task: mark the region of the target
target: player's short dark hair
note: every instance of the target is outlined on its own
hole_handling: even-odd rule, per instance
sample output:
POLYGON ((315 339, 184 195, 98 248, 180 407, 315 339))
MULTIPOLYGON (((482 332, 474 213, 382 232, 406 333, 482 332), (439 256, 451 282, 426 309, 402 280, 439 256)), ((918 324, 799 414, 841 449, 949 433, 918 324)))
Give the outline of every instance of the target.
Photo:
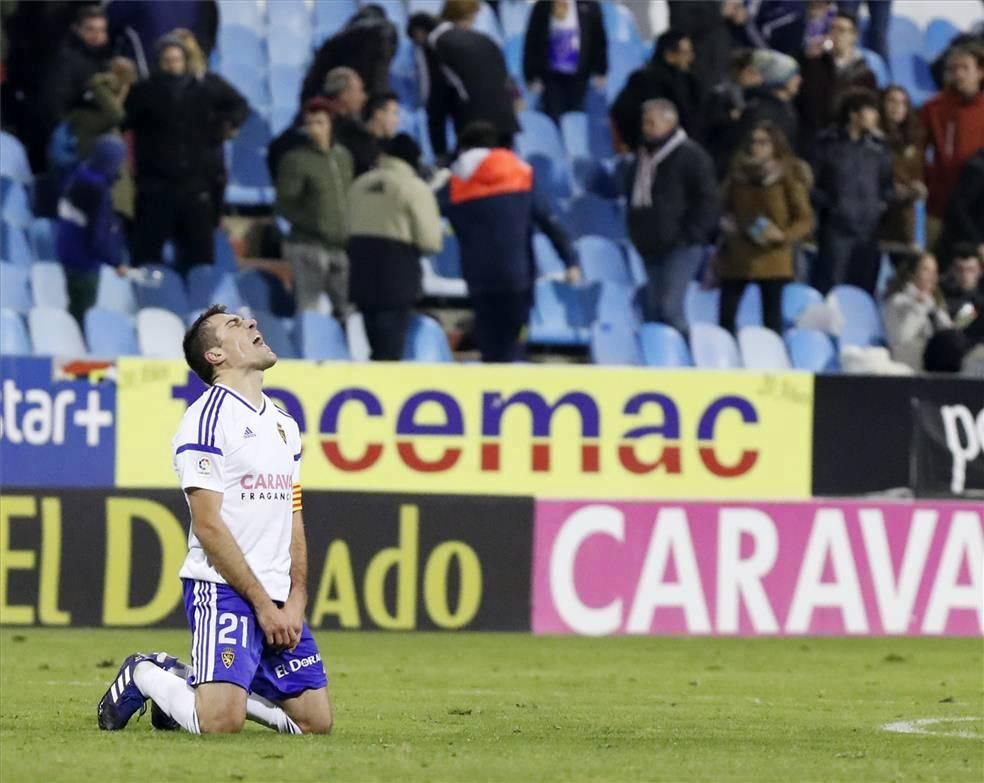
POLYGON ((183 341, 183 349, 186 361, 188 365, 205 384, 212 385, 214 381, 214 366, 206 360, 204 355, 206 351, 219 345, 214 327, 207 323, 208 319, 217 314, 224 314, 228 311, 224 305, 215 304, 206 309, 194 322, 185 334, 183 341))
POLYGON ((398 94, 391 90, 384 90, 386 91, 375 92, 371 94, 366 104, 364 111, 364 119, 367 120, 371 119, 375 112, 381 109, 391 102, 399 102, 398 94))
POLYGON ((865 108, 879 109, 879 101, 877 93, 870 89, 862 87, 849 88, 844 92, 839 102, 838 121, 840 127, 846 127, 852 114, 859 112, 865 108))

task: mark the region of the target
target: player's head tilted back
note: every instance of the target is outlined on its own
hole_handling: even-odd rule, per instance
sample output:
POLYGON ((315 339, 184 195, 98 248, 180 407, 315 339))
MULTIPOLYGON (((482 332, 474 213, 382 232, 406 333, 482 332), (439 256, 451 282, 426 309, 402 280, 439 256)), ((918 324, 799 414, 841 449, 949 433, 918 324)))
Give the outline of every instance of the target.
POLYGON ((213 305, 201 314, 187 331, 183 341, 183 348, 187 364, 207 385, 213 385, 223 376, 237 373, 262 372, 275 364, 278 357, 270 347, 266 345, 254 319, 246 319, 234 313, 228 313, 224 305, 213 305))

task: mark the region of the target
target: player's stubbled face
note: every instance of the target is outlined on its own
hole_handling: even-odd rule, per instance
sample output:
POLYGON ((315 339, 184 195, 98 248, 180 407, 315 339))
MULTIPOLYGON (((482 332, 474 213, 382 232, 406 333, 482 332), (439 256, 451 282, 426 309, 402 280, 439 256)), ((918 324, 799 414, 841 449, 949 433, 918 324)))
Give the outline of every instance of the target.
POLYGON ((228 367, 232 369, 257 369, 264 370, 274 365, 278 357, 264 341, 255 319, 245 319, 233 314, 220 314, 213 317, 216 323, 215 330, 228 367))

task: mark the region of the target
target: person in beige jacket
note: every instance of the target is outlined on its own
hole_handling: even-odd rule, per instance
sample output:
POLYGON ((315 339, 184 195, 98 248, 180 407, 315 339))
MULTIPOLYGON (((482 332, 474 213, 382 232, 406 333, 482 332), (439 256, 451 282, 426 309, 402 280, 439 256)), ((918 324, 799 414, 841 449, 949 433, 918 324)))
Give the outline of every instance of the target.
POLYGON ((437 200, 427 184, 418 176, 416 171, 420 150, 415 141, 404 133, 390 141, 376 168, 358 177, 349 190, 349 238, 347 251, 350 263, 350 299, 362 312, 373 361, 401 360, 414 306, 422 294, 421 256, 435 254, 442 249, 442 224, 437 200))
POLYGON ((945 300, 940 290, 937 262, 933 255, 924 252, 914 263, 902 268, 890 285, 882 309, 886 337, 892 357, 917 371, 924 370, 924 356, 927 344, 936 332, 952 328, 953 324, 947 311, 945 300))

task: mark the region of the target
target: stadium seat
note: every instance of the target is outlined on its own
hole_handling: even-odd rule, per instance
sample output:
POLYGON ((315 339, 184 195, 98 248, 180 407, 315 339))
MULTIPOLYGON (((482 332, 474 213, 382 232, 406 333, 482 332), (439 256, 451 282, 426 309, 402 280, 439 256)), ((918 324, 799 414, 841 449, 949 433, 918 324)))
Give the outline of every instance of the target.
POLYGON ((254 313, 261 312, 273 312, 272 278, 258 269, 250 269, 240 273, 236 281, 239 290, 245 302, 254 313))
POLYGON ((439 16, 444 5, 445 0, 408 0, 408 8, 409 14, 420 13, 428 13, 435 16, 439 16))
POLYGON ((525 36, 532 4, 525 0, 500 0, 498 7, 500 21, 504 37, 507 41, 512 38, 525 36))
POLYGON ((367 362, 370 358, 370 349, 362 315, 357 311, 348 315, 345 328, 348 350, 352 361, 359 362, 367 362))
POLYGON ((448 343, 447 336, 440 324, 432 317, 418 314, 414 316, 408 332, 402 360, 408 361, 434 363, 446 363, 453 362, 453 356, 448 343))
POLYGON ((648 280, 648 274, 643 259, 631 241, 625 240, 620 244, 625 255, 633 285, 637 288, 647 285, 648 280))
POLYGON ((566 266, 550 240, 542 233, 536 232, 533 238, 533 253, 538 277, 545 277, 562 278, 566 270, 566 266))
POLYGON ((597 235, 618 241, 624 239, 627 235, 625 220, 616 201, 602 198, 588 192, 572 199, 564 218, 564 224, 574 238, 589 235, 597 235))
POLYGON ((296 104, 292 105, 278 105, 275 102, 270 111, 269 129, 274 137, 281 133, 293 124, 298 108, 296 104))
POLYGON ((259 34, 264 30, 264 21, 260 4, 257 0, 219 0, 219 16, 222 26, 235 25, 245 27, 259 34))
POLYGON ((584 292, 587 323, 598 322, 625 326, 636 330, 641 321, 636 305, 635 289, 629 286, 602 280, 600 283, 588 286, 584 292))
POLYGON ((23 184, 30 184, 33 180, 33 175, 30 168, 25 147, 19 139, 6 131, 0 131, 0 176, 5 177, 23 184))
POLYGON ((576 287, 557 281, 547 279, 537 281, 534 288, 534 303, 530 318, 529 329, 529 341, 536 344, 581 346, 588 344, 590 336, 589 328, 591 321, 585 301, 588 289, 581 287, 576 287))
POLYGON ((538 152, 523 156, 532 167, 537 190, 544 194, 548 194, 554 203, 566 200, 572 195, 572 177, 566 161, 562 161, 556 156, 538 152))
MULTIPOLYGON (((610 39, 609 44, 609 67, 605 92, 605 97, 609 103, 614 101, 632 73, 644 65, 647 59, 647 51, 641 42, 627 42, 616 44, 610 39)), ((603 3, 603 8, 615 4, 603 3)), ((589 89, 589 93, 593 91, 589 89)))
POLYGON ((503 46, 503 52, 509 74, 515 79, 524 82, 523 71, 524 45, 525 30, 522 35, 511 36, 507 38, 503 46))
POLYGON ((32 352, 30 338, 22 317, 18 312, 4 308, 0 308, 0 356, 13 356, 30 355, 32 352))
POLYGON ((0 307, 18 313, 25 314, 29 312, 33 306, 30 284, 30 268, 22 265, 17 265, 5 262, 0 262, 0 307))
POLYGON ((584 277, 587 281, 606 281, 629 288, 634 288, 633 281, 620 247, 615 241, 600 236, 581 236, 574 244, 584 277))
POLYGON ((6 223, 20 227, 29 227, 34 219, 26 184, 9 179, 4 181, 2 192, 2 218, 6 223))
POLYGON ((752 283, 745 286, 736 315, 736 327, 740 329, 747 326, 762 326, 763 320, 761 289, 757 284, 752 283))
POLYGON ((925 31, 921 51, 926 60, 932 62, 944 52, 952 40, 959 32, 958 28, 949 20, 942 18, 934 18, 929 23, 925 31))
POLYGON ((691 326, 689 335, 691 352, 696 366, 700 368, 717 369, 736 369, 742 366, 737 345, 731 334, 715 324, 707 323, 696 323, 691 326))
POLYGON ((935 93, 936 89, 929 71, 929 66, 919 53, 910 52, 894 53, 890 55, 891 65, 891 70, 894 81, 904 87, 909 93, 913 106, 919 107, 935 93))
POLYGON ((75 319, 64 309, 36 307, 28 313, 28 324, 35 355, 74 357, 86 356, 86 349, 80 328, 75 319))
POLYGON ((140 354, 147 357, 164 358, 183 358, 182 344, 185 331, 185 325, 180 317, 171 311, 154 307, 142 308, 136 315, 137 335, 140 354))
POLYGON ((689 326, 698 323, 704 323, 719 324, 720 288, 706 290, 699 283, 693 280, 688 285, 684 299, 684 315, 689 326))
MULTIPOLYGON (((304 0, 277 0, 266 3, 267 13, 267 28, 271 33, 278 29, 287 29, 300 32, 309 31, 313 28, 313 19, 307 4, 304 0)), ((271 46, 271 60, 274 53, 271 46)))
POLYGON ((68 293, 64 268, 59 262, 37 262, 30 267, 31 285, 33 295, 34 307, 49 307, 63 309, 68 309, 68 293))
POLYGON ((33 246, 35 256, 38 260, 47 261, 54 261, 58 260, 56 240, 56 230, 54 221, 47 218, 35 218, 30 227, 30 239, 33 246))
POLYGON ((245 304, 242 296, 236 284, 236 279, 233 273, 223 271, 212 265, 203 264, 194 266, 188 271, 187 286, 191 308, 204 310, 212 304, 219 303, 223 304, 232 312, 238 311, 245 304))
POLYGON ((893 55, 920 53, 923 43, 923 35, 916 22, 910 18, 898 13, 893 13, 889 22, 888 35, 889 50, 893 55))
POLYGON ((454 234, 446 230, 443 235, 443 244, 442 249, 432 260, 434 271, 438 276, 451 279, 462 279, 462 274, 459 242, 454 234))
POLYGON ((139 308, 162 308, 182 316, 192 309, 189 300, 184 281, 172 268, 158 264, 153 264, 143 267, 149 272, 160 272, 160 279, 154 284, 144 285, 136 284, 134 288, 137 303, 139 308))
POLYGON ((798 282, 790 282, 784 286, 782 296, 782 309, 784 326, 794 326, 802 312, 812 305, 821 303, 823 298, 819 291, 806 284, 798 282))
MULTIPOLYGON (((390 21, 394 23, 401 36, 407 28, 408 16, 403 0, 372 0, 372 3, 381 7, 390 21)), ((364 2, 363 5, 369 4, 364 2)))
POLYGON ((315 361, 349 361, 350 355, 345 336, 340 325, 334 318, 309 309, 297 317, 295 329, 300 356, 304 359, 315 361))
POLYGON ((467 286, 464 280, 460 278, 449 278, 441 276, 435 271, 432 258, 421 257, 422 279, 422 288, 425 296, 443 298, 466 298, 468 294, 467 286))
POLYGON ((576 194, 591 193, 606 199, 615 199, 619 197, 618 186, 615 176, 614 166, 611 160, 579 157, 572 160, 571 165, 571 174, 576 194))
POLYGON ((260 204, 271 203, 273 199, 273 191, 265 158, 270 139, 269 127, 266 118, 259 113, 253 110, 231 144, 231 183, 227 189, 227 202, 234 204, 260 204))
POLYGON ((869 68, 875 76, 877 85, 881 89, 887 87, 892 81, 887 65, 879 54, 869 49, 862 49, 861 51, 869 68))
POLYGON ((606 122, 599 118, 590 116, 585 112, 568 112, 562 116, 560 124, 562 136, 567 154, 572 158, 598 159, 611 157, 614 153, 610 133, 606 122))
MULTIPOLYGON (((313 47, 312 42, 312 32, 310 27, 297 28, 286 26, 277 26, 271 25, 267 34, 267 48, 270 66, 285 65, 299 67, 303 67, 311 60, 313 47)), ((271 3, 270 7, 279 5, 279 1, 271 3)))
POLYGON ((836 350, 830 336, 818 330, 792 328, 785 333, 785 341, 792 364, 795 369, 804 370, 817 373, 836 371, 838 367, 836 350))
POLYGON ((601 365, 638 366, 643 362, 635 331, 623 324, 599 323, 594 324, 591 329, 590 353, 593 364, 601 365))
POLYGON ((236 253, 228 237, 222 229, 215 229, 213 233, 214 263, 215 267, 221 271, 238 273, 239 269, 236 253))
POLYGON ((220 53, 222 70, 224 74, 228 73, 227 69, 230 64, 238 64, 252 67, 256 71, 254 79, 265 71, 267 61, 265 47, 260 32, 235 24, 221 24, 217 43, 220 53))
POLYGON ((112 267, 103 265, 100 269, 96 303, 96 307, 105 310, 111 310, 125 314, 132 315, 137 312, 137 302, 133 284, 128 277, 120 277, 112 267))
POLYGON ((279 318, 271 313, 253 309, 253 316, 257 322, 257 326, 263 336, 264 341, 277 355, 279 359, 298 359, 298 353, 285 324, 283 319, 279 318))
POLYGON ((115 311, 92 307, 84 315, 84 328, 86 341, 89 347, 89 353, 96 357, 109 358, 139 355, 140 349, 138 343, 134 317, 115 311))
POLYGON ((358 0, 314 0, 316 39, 319 44, 339 31, 358 10, 358 0))
POLYGON ((743 365, 748 369, 768 371, 781 371, 790 369, 790 362, 782 339, 776 332, 761 326, 747 326, 739 330, 738 341, 743 365))
POLYGON ((884 343, 884 333, 881 317, 876 304, 872 298, 865 290, 849 285, 840 285, 834 287, 828 296, 828 301, 840 311, 844 319, 844 326, 839 337, 841 345, 875 345, 884 343))
POLYGON ((639 340, 643 361, 646 366, 657 367, 691 367, 693 363, 689 349, 683 337, 676 329, 669 325, 660 323, 646 323, 639 329, 639 340))
POLYGON ((3 222, 0 228, 0 258, 8 262, 19 265, 29 265, 36 260, 35 255, 26 231, 23 227, 3 222))
POLYGON ((269 72, 269 90, 274 107, 289 107, 291 116, 297 111, 303 78, 303 70, 299 65, 279 62, 271 65, 269 72))
POLYGON ((237 61, 230 61, 224 58, 220 69, 221 75, 229 81, 243 96, 254 109, 268 106, 271 102, 270 96, 267 89, 267 81, 265 63, 262 67, 252 63, 237 61))

